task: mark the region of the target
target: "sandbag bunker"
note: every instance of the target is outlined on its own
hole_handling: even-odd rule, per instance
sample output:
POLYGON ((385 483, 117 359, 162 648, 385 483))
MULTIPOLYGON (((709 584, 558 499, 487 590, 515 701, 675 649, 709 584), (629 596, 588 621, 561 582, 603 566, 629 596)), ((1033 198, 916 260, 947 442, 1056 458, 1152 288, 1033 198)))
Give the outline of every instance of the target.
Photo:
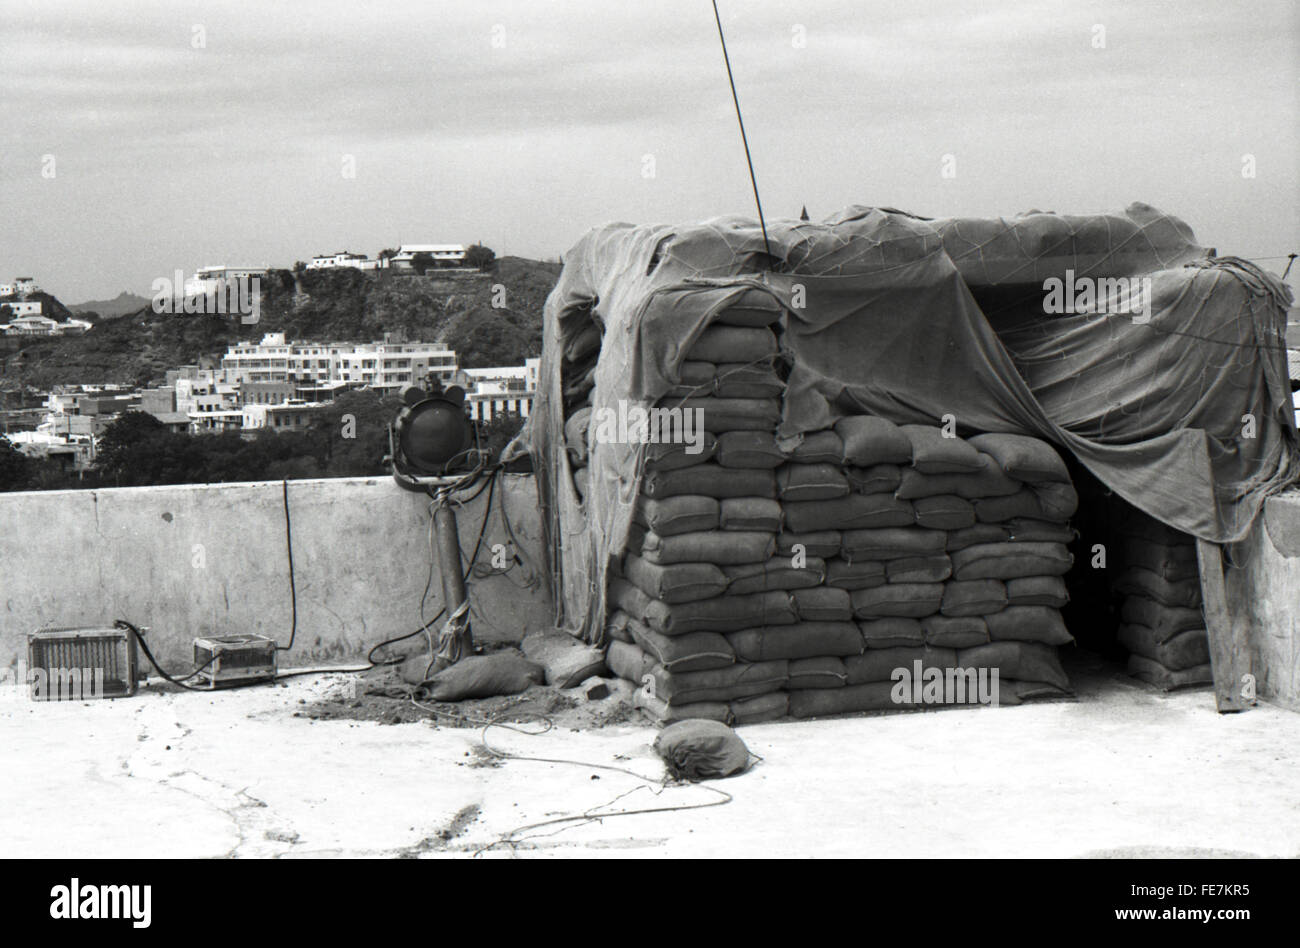
MULTIPOLYGON (((620 575, 610 579, 607 660, 611 671, 638 684, 637 703, 662 722, 698 717, 738 723, 925 705, 1015 703, 1027 697, 1065 693, 1069 683, 1054 650, 1071 641, 1058 610, 1068 601, 1063 575, 1071 566, 1069 518, 1078 502, 1064 463, 1048 443, 1021 435, 984 435, 965 440, 937 426, 901 425, 870 415, 849 416, 807 437, 788 455, 776 443, 780 378, 769 363, 762 367, 773 395, 749 398, 704 396, 676 389, 659 402, 663 406, 696 405, 706 436, 695 454, 687 444, 651 444, 620 575)), ((776 358, 776 338, 768 329, 722 325, 705 331, 682 367, 682 378, 727 381, 710 358, 744 356, 746 367, 776 358)))
POLYGON ((820 223, 778 221, 767 230, 731 217, 683 227, 606 225, 575 245, 548 303, 538 396, 524 437, 534 457, 559 627, 604 648, 609 670, 636 685, 636 703, 660 723, 701 717, 731 723, 954 705, 1010 704, 1071 693, 1058 650, 1074 643, 1124 648, 1130 674, 1166 689, 1211 680, 1195 536, 1219 544, 1242 536, 1267 495, 1295 480, 1300 454, 1284 372, 1274 351, 1250 348, 1285 324, 1284 289, 1249 264, 1205 252, 1182 222, 1141 204, 1120 215, 1074 218, 1034 212, 1008 221, 930 221, 892 210, 853 207, 820 223), (1080 268, 1092 279, 1147 274, 1141 313, 1117 296, 1101 299, 1086 312, 1046 315, 1043 286, 1080 268), (1260 438, 1242 441, 1237 426, 1244 413, 1260 420, 1260 438), (1108 565, 1090 562, 1099 547, 1112 551, 1108 565), (1223 360, 1223 341, 1241 357, 1223 360))

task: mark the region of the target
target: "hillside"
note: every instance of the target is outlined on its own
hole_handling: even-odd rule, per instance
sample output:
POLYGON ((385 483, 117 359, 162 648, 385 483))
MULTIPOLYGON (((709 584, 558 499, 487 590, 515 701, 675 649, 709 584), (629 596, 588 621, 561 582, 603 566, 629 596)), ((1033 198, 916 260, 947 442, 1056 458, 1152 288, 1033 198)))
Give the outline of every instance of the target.
POLYGON ((403 330, 410 340, 441 340, 458 352, 463 367, 520 364, 526 356, 540 354, 543 304, 559 275, 559 264, 503 256, 493 274, 457 279, 366 274, 353 270, 304 271, 296 279, 290 271, 276 270, 264 281, 260 321, 255 325, 240 324, 238 317, 157 314, 147 305, 123 317, 101 321, 86 336, 43 339, 6 339, 0 355, 0 388, 12 390, 23 385, 44 388, 57 384, 116 382, 142 384, 162 379, 166 370, 204 357, 219 358, 233 341, 258 340, 264 333, 284 331, 289 338, 328 341, 374 341, 387 331, 403 330), (505 287, 505 307, 493 308, 493 285, 505 287))
POLYGON ((110 319, 136 311, 148 305, 149 299, 124 290, 116 297, 109 300, 94 300, 81 303, 68 305, 68 309, 76 315, 92 314, 102 319, 110 319))

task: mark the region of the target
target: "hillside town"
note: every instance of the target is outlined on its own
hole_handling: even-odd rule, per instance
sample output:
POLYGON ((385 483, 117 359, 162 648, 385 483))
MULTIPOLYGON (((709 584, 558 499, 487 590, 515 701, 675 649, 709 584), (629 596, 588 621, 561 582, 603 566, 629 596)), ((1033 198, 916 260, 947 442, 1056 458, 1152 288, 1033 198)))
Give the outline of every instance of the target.
MULTIPOLYGON (((111 423, 129 411, 145 412, 174 432, 195 435, 235 432, 248 439, 261 433, 306 430, 317 413, 343 393, 363 389, 390 395, 435 377, 442 386, 458 386, 466 392, 466 411, 473 420, 487 422, 508 415, 523 419, 529 415, 537 384, 538 358, 530 358, 522 365, 462 369, 456 352, 439 341, 408 340, 398 331, 372 342, 290 339, 281 331, 230 345, 224 355, 174 367, 152 385, 134 386, 119 383, 55 385, 48 390, 10 393, 7 407, 0 411, 0 432, 18 451, 31 457, 55 461, 62 472, 84 472, 94 465, 100 438, 111 423)), ((449 276, 477 271, 465 265, 470 248, 457 244, 403 244, 372 259, 347 251, 315 256, 294 270, 351 269, 421 275, 434 268, 449 276)), ((71 318, 61 322, 44 313, 43 291, 31 277, 19 277, 0 286, 0 332, 7 336, 42 336, 81 335, 94 330, 92 321, 71 318)), ((184 298, 211 296, 238 282, 265 277, 270 268, 211 265, 198 268, 183 284, 184 298)))

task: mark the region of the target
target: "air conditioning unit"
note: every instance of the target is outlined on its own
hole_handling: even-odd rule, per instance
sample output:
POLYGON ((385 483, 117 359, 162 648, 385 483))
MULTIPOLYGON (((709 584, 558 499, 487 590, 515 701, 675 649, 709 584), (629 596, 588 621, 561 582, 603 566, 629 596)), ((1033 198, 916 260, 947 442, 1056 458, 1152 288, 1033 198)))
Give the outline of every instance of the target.
POLYGON ((254 633, 219 637, 202 637, 194 639, 194 665, 199 669, 194 676, 195 687, 213 689, 273 680, 277 672, 277 647, 274 640, 254 633))
POLYGON ((114 627, 44 628, 28 635, 28 666, 29 694, 32 700, 81 700, 133 696, 140 678, 135 640, 129 631, 114 627))

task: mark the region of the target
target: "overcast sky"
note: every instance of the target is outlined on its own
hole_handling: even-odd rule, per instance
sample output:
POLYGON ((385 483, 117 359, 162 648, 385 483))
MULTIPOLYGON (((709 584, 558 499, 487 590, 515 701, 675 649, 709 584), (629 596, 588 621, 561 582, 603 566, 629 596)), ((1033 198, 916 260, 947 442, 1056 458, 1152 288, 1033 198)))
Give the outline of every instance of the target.
MULTIPOLYGON (((608 221, 659 222, 754 211, 709 0, 456 2, 169 3, 0 1, 0 278, 29 274, 66 302, 148 290, 154 278, 208 264, 287 266, 318 253, 347 249, 371 254, 400 242, 485 242, 499 253, 556 259, 589 228, 608 221)), ((1180 216, 1222 254, 1283 255, 1299 245, 1297 157, 1300 4, 1290 0, 957 3, 950 0, 719 1, 765 210, 772 217, 797 215, 804 203, 815 220, 849 203, 897 207, 927 216, 1008 215, 1033 208, 1070 213, 1113 212, 1138 199, 1180 216), (944 155, 955 156, 956 177, 942 178, 944 155), (1255 177, 1242 177, 1245 155, 1253 156, 1255 177)))

